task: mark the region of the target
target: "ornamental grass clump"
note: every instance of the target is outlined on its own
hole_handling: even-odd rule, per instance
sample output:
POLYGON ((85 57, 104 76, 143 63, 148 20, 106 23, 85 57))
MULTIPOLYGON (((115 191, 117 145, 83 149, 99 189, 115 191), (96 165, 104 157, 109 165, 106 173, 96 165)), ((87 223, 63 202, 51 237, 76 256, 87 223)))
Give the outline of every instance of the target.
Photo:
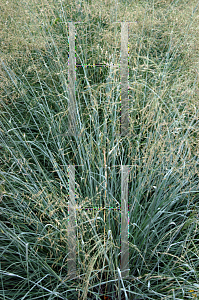
POLYGON ((95 4, 82 1, 78 4, 52 1, 14 2, 9 5, 3 1, 5 28, 1 55, 0 124, 0 148, 1 158, 0 179, 1 183, 0 222, 0 276, 1 280, 0 299, 7 299, 161 299, 191 299, 199 297, 198 237, 198 190, 199 186, 198 157, 198 66, 198 42, 195 37, 198 26, 198 7, 196 1, 171 2, 161 1, 157 3, 142 1, 131 4, 123 2, 112 5, 108 0, 105 4, 98 0, 95 4), (113 21, 125 21, 127 17, 136 22, 129 26, 129 135, 120 136, 120 37, 121 24, 113 21), (68 75, 68 57, 69 51, 67 22, 72 20, 83 21, 82 25, 76 24, 76 119, 77 135, 71 137, 68 133, 69 110, 68 75), (68 246, 69 165, 75 165, 75 176, 77 275, 74 280, 69 278, 67 263, 69 244, 68 246), (121 254, 121 165, 129 166, 128 201, 129 278, 122 277, 120 264, 121 254), (24 12, 20 17, 16 12, 20 8, 24 12), (105 64, 104 68, 93 65, 98 63, 105 64), (14 27, 11 20, 17 21, 14 27), (10 17, 5 14, 8 10, 10 17))

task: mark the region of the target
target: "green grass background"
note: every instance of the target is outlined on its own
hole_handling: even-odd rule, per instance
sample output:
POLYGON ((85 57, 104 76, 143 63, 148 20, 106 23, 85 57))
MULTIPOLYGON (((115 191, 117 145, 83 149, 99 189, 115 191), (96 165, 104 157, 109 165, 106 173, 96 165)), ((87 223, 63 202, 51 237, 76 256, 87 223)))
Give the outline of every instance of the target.
POLYGON ((198 1, 52 1, 1 1, 0 40, 1 44, 0 85, 0 141, 1 163, 0 174, 1 186, 0 219, 0 274, 1 278, 0 299, 107 299, 166 299, 199 299, 198 238, 198 189, 199 185, 198 158, 198 52, 199 48, 198 35, 198 1), (98 63, 113 63, 118 65, 120 61, 121 33, 121 24, 115 21, 130 21, 129 30, 129 137, 120 137, 120 86, 119 67, 108 68, 78 67, 76 71, 77 128, 81 135, 67 138, 68 114, 68 21, 85 22, 76 24, 76 63, 87 65, 98 63), (120 270, 120 243, 119 238, 120 214, 116 211, 107 212, 104 220, 104 212, 88 211, 86 207, 99 206, 121 207, 121 171, 114 165, 130 165, 129 178, 129 224, 130 278, 116 279, 120 270), (79 278, 68 280, 67 271, 68 177, 68 164, 83 165, 76 168, 76 200, 84 209, 77 212, 77 261, 79 278))

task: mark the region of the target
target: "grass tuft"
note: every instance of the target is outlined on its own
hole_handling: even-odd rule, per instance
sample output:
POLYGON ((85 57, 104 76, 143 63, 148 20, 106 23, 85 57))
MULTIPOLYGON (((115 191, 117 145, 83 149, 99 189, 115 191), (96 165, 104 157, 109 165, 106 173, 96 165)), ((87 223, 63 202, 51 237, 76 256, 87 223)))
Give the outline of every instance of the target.
POLYGON ((0 274, 1 282, 0 299, 120 299, 199 299, 198 241, 198 206, 199 194, 198 143, 199 139, 198 106, 198 7, 197 1, 121 1, 114 4, 110 1, 81 1, 77 2, 55 1, 2 1, 1 5, 2 11, 1 29, 0 100, 0 149, 1 155, 0 184, 0 274), (136 21, 129 26, 129 136, 120 137, 120 23, 113 25, 113 21, 122 21, 136 21), (67 22, 72 20, 85 21, 76 25, 76 63, 83 66, 76 68, 76 89, 77 137, 68 137, 68 57, 69 51, 67 22), (130 278, 120 277, 120 243, 121 173, 117 165, 129 165, 128 203, 129 207, 129 254, 130 278), (77 257, 78 277, 72 280, 67 275, 68 240, 68 206, 69 202, 68 183, 68 165, 76 164, 75 182, 76 192, 77 257), (113 64, 109 67, 84 67, 98 63, 113 64), (117 210, 98 210, 104 207, 120 208, 117 210))

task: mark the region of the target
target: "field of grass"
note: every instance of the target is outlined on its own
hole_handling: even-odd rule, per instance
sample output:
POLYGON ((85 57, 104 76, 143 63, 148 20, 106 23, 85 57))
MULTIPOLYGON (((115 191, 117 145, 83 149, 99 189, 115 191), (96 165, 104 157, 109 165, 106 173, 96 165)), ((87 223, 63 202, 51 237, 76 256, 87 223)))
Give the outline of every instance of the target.
POLYGON ((121 1, 111 0, 79 1, 61 0, 9 1, 1 0, 0 7, 2 14, 0 22, 0 198, 0 299, 7 300, 62 299, 67 300, 90 300, 99 299, 136 300, 199 299, 199 138, 199 39, 199 2, 194 0, 159 0, 121 1), (129 251, 130 277, 117 279, 120 272, 120 210, 100 211, 88 210, 87 207, 121 207, 121 178, 120 165, 129 165, 128 203, 129 207, 129 251), (120 136, 120 71, 121 21, 129 21, 129 31, 129 136, 120 136), (68 165, 76 165, 75 181, 77 205, 83 208, 77 211, 77 265, 78 275, 74 280, 67 276, 69 180, 68 165), (77 135, 68 136, 68 78, 69 32, 68 25, 70 21, 85 23, 76 23, 76 64, 91 66, 76 68, 77 135), (116 64, 111 67, 92 67, 98 63, 116 64))

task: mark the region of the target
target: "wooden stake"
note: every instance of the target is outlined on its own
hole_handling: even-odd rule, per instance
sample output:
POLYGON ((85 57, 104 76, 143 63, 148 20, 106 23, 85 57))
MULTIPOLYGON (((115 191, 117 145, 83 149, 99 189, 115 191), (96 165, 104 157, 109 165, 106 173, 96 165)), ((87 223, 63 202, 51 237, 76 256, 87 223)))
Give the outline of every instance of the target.
POLYGON ((71 21, 69 24, 69 79, 69 107, 68 105, 69 113, 69 125, 68 134, 72 136, 76 135, 76 118, 77 120, 76 113, 76 104, 75 91, 76 71, 75 49, 75 26, 71 21))
POLYGON ((130 276, 129 275, 129 254, 128 235, 128 170, 129 172, 128 166, 122 164, 121 169, 121 271, 122 277, 130 276))
POLYGON ((128 109, 129 111, 128 102, 128 23, 126 22, 122 22, 121 25, 121 71, 120 69, 121 75, 121 135, 125 137, 128 133, 129 120, 128 119, 128 109))
POLYGON ((73 165, 69 165, 69 213, 68 234, 68 257, 67 261, 68 273, 69 278, 72 279, 77 276, 76 275, 76 216, 75 189, 75 166, 73 165))

